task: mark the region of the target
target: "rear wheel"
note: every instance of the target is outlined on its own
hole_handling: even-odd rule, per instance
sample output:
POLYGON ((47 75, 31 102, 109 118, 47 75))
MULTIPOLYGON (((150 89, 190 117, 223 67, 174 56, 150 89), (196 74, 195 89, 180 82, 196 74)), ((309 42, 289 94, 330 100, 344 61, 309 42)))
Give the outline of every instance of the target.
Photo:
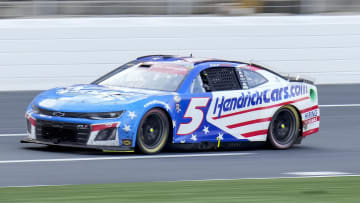
POLYGON ((268 136, 267 140, 272 147, 278 149, 287 149, 291 147, 295 142, 297 138, 300 126, 300 122, 298 114, 295 108, 291 106, 284 106, 277 111, 273 117, 269 127, 268 136))
POLYGON ((137 135, 137 146, 140 151, 146 154, 153 154, 158 153, 162 150, 166 143, 169 135, 169 122, 166 115, 162 110, 158 109, 152 109, 146 113, 143 117, 138 128, 137 135))

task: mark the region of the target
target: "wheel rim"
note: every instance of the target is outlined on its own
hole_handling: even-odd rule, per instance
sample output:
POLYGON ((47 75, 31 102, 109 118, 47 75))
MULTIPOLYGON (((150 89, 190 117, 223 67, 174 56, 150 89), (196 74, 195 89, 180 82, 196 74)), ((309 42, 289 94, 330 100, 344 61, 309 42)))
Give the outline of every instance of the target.
POLYGON ((273 136, 277 143, 284 145, 291 143, 296 133, 295 134, 296 126, 296 119, 293 113, 288 109, 283 109, 282 111, 278 112, 272 126, 271 132, 273 136))
POLYGON ((141 138, 145 147, 150 149, 155 148, 160 144, 162 139, 161 139, 163 135, 163 128, 164 124, 162 119, 159 115, 155 114, 150 114, 145 120, 142 126, 142 133, 141 138))

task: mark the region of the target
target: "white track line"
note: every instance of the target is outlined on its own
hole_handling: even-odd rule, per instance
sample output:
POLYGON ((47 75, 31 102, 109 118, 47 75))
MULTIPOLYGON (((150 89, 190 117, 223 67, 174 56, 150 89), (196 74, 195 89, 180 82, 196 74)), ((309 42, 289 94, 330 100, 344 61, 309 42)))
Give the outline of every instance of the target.
POLYGON ((332 171, 313 171, 309 172, 310 171, 306 172, 291 172, 283 173, 289 175, 293 175, 305 177, 316 177, 321 176, 319 177, 326 176, 338 176, 351 175, 351 173, 342 172, 332 171))
POLYGON ((30 185, 16 186, 18 185, 12 186, 0 186, 0 188, 23 188, 38 187, 47 187, 60 186, 58 187, 65 186, 70 186, 70 184, 68 185, 30 185))
POLYGON ((319 107, 360 107, 360 104, 333 104, 331 105, 319 105, 319 107))
POLYGON ((0 134, 0 137, 6 137, 21 136, 26 136, 29 134, 23 133, 20 133, 16 134, 0 134))
POLYGON ((223 178, 215 179, 186 179, 182 180, 166 181, 155 181, 158 182, 185 182, 183 181, 189 182, 193 182, 212 181, 224 181, 243 180, 259 180, 278 179, 292 179, 311 178, 319 178, 338 177, 359 177, 360 175, 360 174, 346 174, 342 175, 331 175, 313 176, 279 176, 261 177, 257 177, 239 178, 227 178, 221 179, 223 178))
POLYGON ((210 153, 208 154, 192 154, 170 155, 157 155, 129 156, 124 156, 104 157, 100 157, 78 158, 74 158, 52 159, 45 159, 23 160, 6 160, 0 161, 0 164, 24 163, 31 163, 50 162, 68 162, 85 161, 89 161, 110 160, 123 160, 144 159, 151 159, 172 158, 180 158, 201 157, 211 157, 232 156, 240 156, 251 155, 255 153, 210 153))
MULTIPOLYGON (((347 175, 327 176, 283 176, 275 177, 277 176, 271 177, 266 177, 258 178, 254 177, 244 178, 233 178, 205 179, 186 179, 182 180, 162 181, 150 181, 153 182, 159 183, 170 182, 196 182, 215 181, 226 181, 245 180, 264 180, 283 179, 293 179, 312 178, 324 178, 343 177, 359 177, 360 175, 354 174, 349 174, 351 175, 347 175)), ((25 185, 5 186, 0 186, 0 188, 18 188, 37 187, 54 187, 71 186, 75 184, 60 184, 58 185, 25 185)), ((123 183, 119 182, 118 184, 125 184, 127 183, 123 183)))

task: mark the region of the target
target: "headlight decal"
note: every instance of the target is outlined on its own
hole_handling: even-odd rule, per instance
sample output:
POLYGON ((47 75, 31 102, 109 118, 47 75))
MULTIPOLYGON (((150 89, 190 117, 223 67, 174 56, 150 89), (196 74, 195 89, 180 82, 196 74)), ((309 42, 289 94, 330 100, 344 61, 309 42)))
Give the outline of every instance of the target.
POLYGON ((125 112, 123 111, 120 111, 116 112, 109 112, 93 113, 84 113, 83 116, 85 118, 96 120, 105 119, 111 119, 118 118, 125 112))
POLYGON ((35 114, 39 114, 40 113, 40 109, 35 105, 33 103, 31 110, 32 108, 32 110, 35 114))
POLYGON ((113 128, 117 127, 118 123, 108 123, 106 124, 98 124, 92 125, 92 127, 91 131, 98 131, 103 130, 109 128, 113 128))
POLYGON ((73 112, 57 111, 45 109, 37 106, 33 104, 31 109, 33 113, 38 114, 50 116, 61 117, 75 118, 79 118, 95 120, 112 119, 120 118, 125 111, 124 110, 112 112, 93 112, 87 113, 77 112, 73 112))

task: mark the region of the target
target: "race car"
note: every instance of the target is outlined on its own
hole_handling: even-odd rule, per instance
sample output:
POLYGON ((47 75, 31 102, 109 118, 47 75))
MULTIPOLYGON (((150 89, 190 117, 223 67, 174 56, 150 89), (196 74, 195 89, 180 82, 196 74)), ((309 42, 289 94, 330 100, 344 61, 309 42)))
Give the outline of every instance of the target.
POLYGON ((215 59, 173 56, 169 55, 152 55, 140 57, 119 67, 89 84, 83 84, 56 88, 45 91, 35 97, 27 108, 26 115, 28 137, 21 142, 72 147, 79 147, 121 151, 133 151, 137 149, 146 154, 152 154, 160 152, 167 143, 184 144, 192 144, 211 143, 220 148, 225 143, 252 142, 265 142, 277 149, 288 149, 295 144, 299 144, 304 137, 319 131, 320 113, 318 105, 317 89, 313 82, 305 79, 286 77, 259 65, 244 62, 215 59))

